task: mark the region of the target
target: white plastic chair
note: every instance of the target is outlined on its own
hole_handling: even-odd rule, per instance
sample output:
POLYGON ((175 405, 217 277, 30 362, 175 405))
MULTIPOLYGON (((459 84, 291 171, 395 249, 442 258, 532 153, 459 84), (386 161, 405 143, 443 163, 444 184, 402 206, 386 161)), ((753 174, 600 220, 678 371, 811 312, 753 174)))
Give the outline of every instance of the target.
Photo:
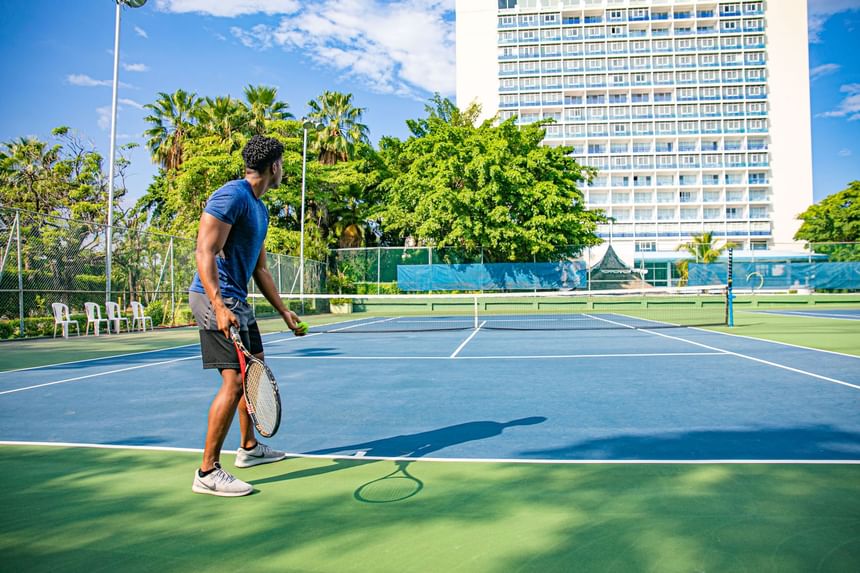
POLYGON ((88 335, 89 328, 92 323, 95 336, 99 336, 100 331, 99 326, 100 322, 105 322, 107 333, 110 334, 110 328, 108 319, 101 317, 100 307, 97 303, 87 302, 84 304, 87 318, 87 323, 85 331, 85 335, 88 335))
POLYGON ((118 303, 114 302, 106 302, 106 308, 108 319, 108 321, 114 325, 116 334, 121 332, 121 322, 125 322, 127 331, 130 331, 128 318, 123 317, 118 303))
POLYGON ((145 333, 146 327, 146 321, 150 321, 150 328, 154 329, 151 317, 144 315, 144 306, 139 302, 135 301, 131 301, 132 313, 133 314, 132 325, 133 329, 138 322, 139 324, 138 328, 142 327, 142 329, 145 333))
POLYGON ((74 324, 76 328, 77 334, 80 337, 78 320, 71 320, 70 318, 68 306, 62 303, 52 303, 51 305, 55 324, 53 333, 53 337, 56 338, 56 331, 58 326, 62 325, 62 335, 65 339, 69 337, 69 325, 74 324))

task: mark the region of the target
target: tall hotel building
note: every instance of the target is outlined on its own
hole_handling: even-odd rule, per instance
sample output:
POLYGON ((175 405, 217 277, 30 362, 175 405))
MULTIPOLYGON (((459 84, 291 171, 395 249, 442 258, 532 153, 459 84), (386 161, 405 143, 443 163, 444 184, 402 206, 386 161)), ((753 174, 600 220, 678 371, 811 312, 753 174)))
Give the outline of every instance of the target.
POLYGON ((462 107, 475 100, 483 106, 483 117, 517 118, 524 125, 547 117, 555 121, 547 129, 545 144, 571 146, 578 162, 598 168, 598 176, 585 189, 588 207, 604 209, 615 221, 599 228, 600 235, 623 252, 669 251, 705 230, 753 251, 790 244, 800 223, 795 218, 812 203, 812 166, 806 0, 456 0, 457 102, 462 107))

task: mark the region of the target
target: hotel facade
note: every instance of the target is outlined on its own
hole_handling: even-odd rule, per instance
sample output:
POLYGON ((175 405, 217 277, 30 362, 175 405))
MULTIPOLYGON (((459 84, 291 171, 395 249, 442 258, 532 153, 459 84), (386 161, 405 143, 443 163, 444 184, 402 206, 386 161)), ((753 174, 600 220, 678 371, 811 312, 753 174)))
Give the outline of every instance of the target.
POLYGON ((795 218, 813 202, 806 0, 701 1, 697 0, 456 0, 457 102, 461 108, 476 100, 482 107, 482 118, 497 116, 502 120, 515 116, 522 125, 549 118, 544 144, 569 146, 580 163, 598 168, 598 174, 584 189, 588 207, 604 209, 614 220, 598 229, 601 237, 624 254, 670 251, 704 231, 749 250, 770 250, 791 245, 800 222, 795 218))

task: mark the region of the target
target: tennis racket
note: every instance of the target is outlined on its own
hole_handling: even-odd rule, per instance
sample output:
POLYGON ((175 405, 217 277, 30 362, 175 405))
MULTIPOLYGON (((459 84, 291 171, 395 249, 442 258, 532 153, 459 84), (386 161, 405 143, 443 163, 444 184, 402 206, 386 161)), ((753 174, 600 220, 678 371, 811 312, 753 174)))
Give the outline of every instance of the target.
POLYGON ((271 437, 277 432, 281 417, 281 404, 278 386, 272 372, 265 363, 254 356, 244 347, 237 329, 231 326, 230 333, 239 358, 244 393, 249 414, 256 429, 264 437, 271 437))

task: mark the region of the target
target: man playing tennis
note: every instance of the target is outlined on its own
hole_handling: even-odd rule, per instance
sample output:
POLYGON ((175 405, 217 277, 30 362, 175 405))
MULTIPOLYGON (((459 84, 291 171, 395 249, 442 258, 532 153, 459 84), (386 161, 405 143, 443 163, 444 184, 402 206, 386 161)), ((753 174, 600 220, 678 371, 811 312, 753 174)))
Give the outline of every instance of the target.
POLYGON ((242 151, 246 177, 228 183, 213 193, 206 205, 200 220, 196 251, 197 272, 189 289, 189 303, 200 329, 201 350, 204 369, 220 369, 222 384, 210 406, 202 464, 195 473, 192 492, 221 496, 241 496, 254 492, 251 485, 236 478, 221 467, 218 457, 232 421, 234 411, 238 411, 242 445, 237 454, 235 465, 241 468, 283 460, 287 455, 257 441, 245 401, 237 351, 230 339, 229 327, 238 328, 244 346, 258 358, 263 359, 263 347, 260 332, 247 298, 247 286, 252 275, 260 290, 295 334, 302 335, 298 316, 283 306, 267 265, 264 244, 268 226, 268 211, 260 199, 268 190, 280 186, 283 174, 282 158, 284 147, 275 139, 254 135, 242 151))

